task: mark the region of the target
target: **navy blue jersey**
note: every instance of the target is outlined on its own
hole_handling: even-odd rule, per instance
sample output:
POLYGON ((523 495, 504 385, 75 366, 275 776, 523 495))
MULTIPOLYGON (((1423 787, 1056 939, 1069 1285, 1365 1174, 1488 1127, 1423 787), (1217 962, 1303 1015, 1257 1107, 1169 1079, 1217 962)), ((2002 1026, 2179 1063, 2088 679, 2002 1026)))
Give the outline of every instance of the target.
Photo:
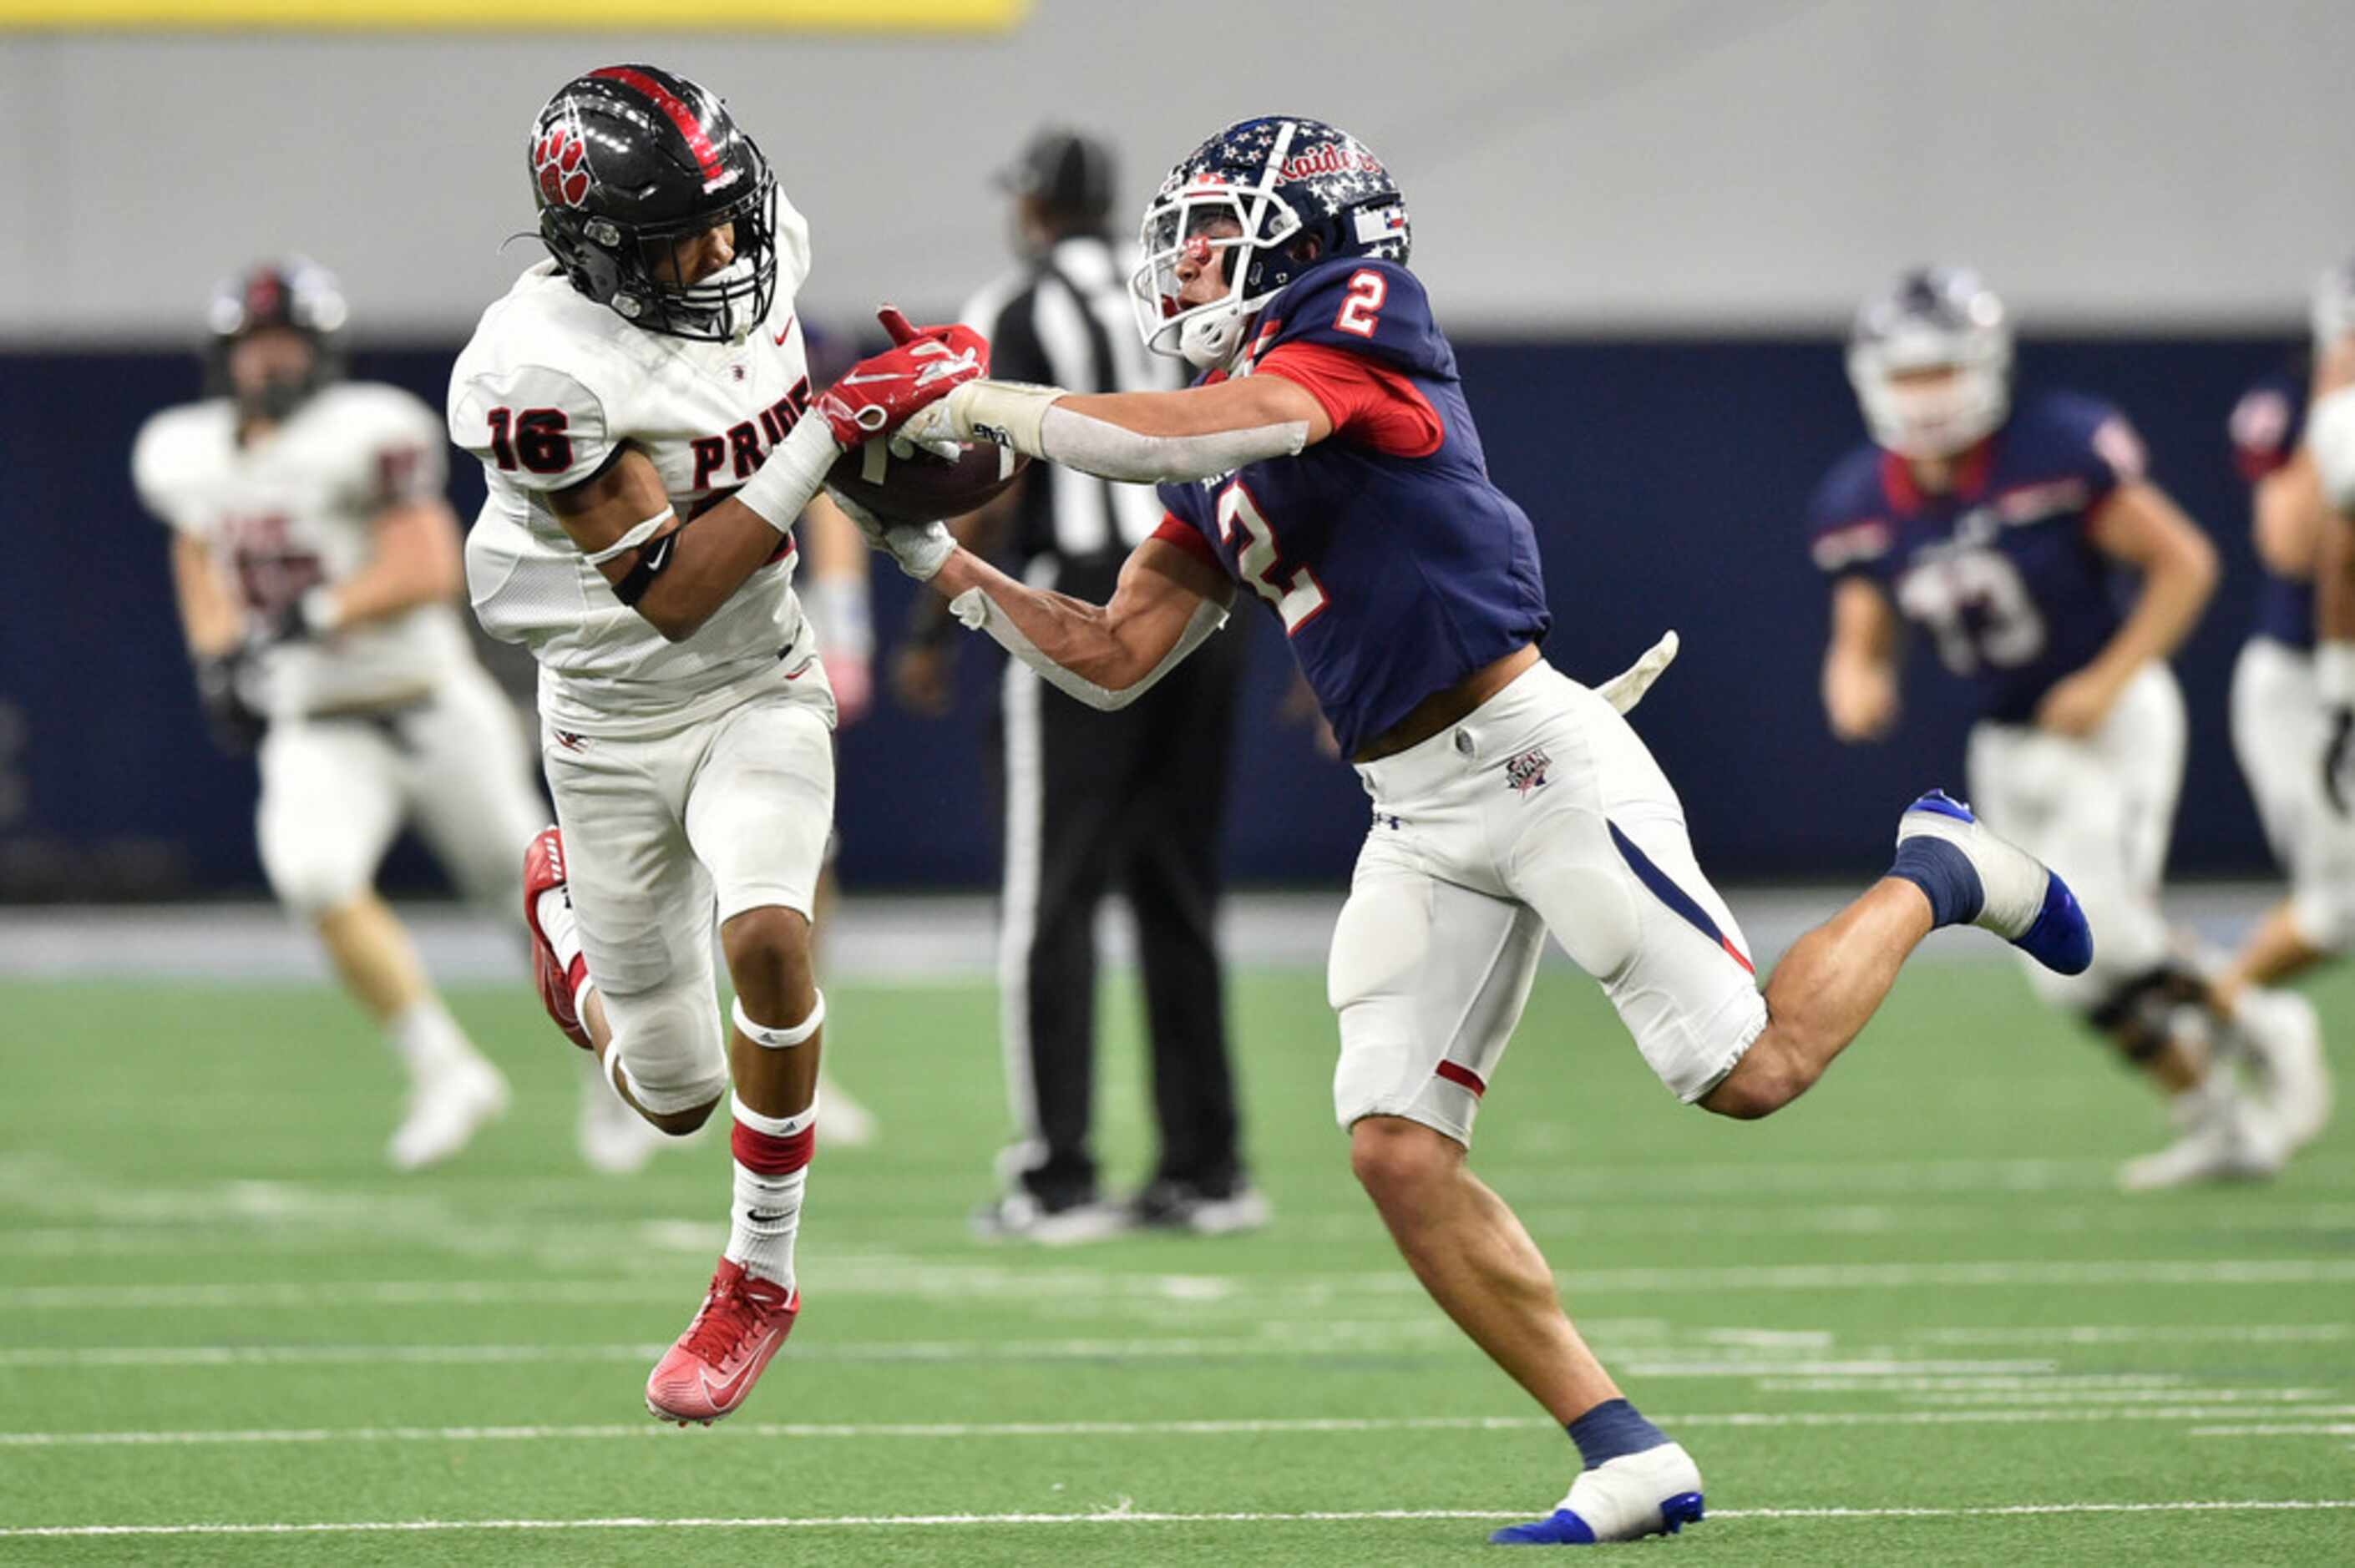
POLYGON ((1237 581, 1267 601, 1282 620, 1302 669, 1347 756, 1395 725, 1422 700, 1546 634, 1550 624, 1533 527, 1521 509, 1490 482, 1451 347, 1433 319, 1423 284, 1401 265, 1367 258, 1338 258, 1308 270, 1266 305, 1241 374, 1281 374, 1307 387, 1334 418, 1334 434, 1296 456, 1253 463, 1230 475, 1159 488, 1172 518, 1162 536, 1202 543, 1237 581))
MULTIPOLYGON (((2228 422, 2237 467, 2253 487, 2290 461, 2302 437, 2307 407, 2307 379, 2284 370, 2258 381, 2237 402, 2228 422)), ((2315 641, 2315 587, 2311 580, 2275 573, 2260 557, 2261 577, 2254 631, 2300 650, 2311 650, 2315 641)))
POLYGON ((1903 461, 1868 443, 1837 464, 1817 493, 1810 513, 1815 563, 1829 576, 1864 575, 1882 587, 1905 619, 1931 633, 1944 664, 1976 684, 1981 718, 2025 724, 2052 685, 2089 663, 2121 625, 2113 563, 2088 540, 2088 520, 2121 482, 2140 476, 2140 444, 2121 415, 2097 399, 2053 392, 2022 401, 1998 431, 1959 461, 1959 483, 1951 493, 1921 493, 1903 461))

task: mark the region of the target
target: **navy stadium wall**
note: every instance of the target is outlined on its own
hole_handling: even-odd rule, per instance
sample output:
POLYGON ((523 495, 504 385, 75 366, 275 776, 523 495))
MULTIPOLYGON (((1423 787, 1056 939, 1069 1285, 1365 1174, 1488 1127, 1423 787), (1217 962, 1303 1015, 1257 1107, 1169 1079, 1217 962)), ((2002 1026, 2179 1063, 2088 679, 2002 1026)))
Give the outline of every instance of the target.
MULTIPOLYGON (((1460 352, 1494 475, 1537 519, 1557 621, 1549 652, 1573 675, 1599 680, 1674 625, 1687 652, 1640 712, 1640 726, 1684 796, 1700 853, 1719 879, 1857 877, 1882 865, 1896 809, 1926 783, 1959 783, 1963 733, 1957 690, 1916 648, 1904 726, 1885 747, 1847 749, 1829 738, 1816 702, 1825 593, 1807 560, 1800 510, 1823 468, 1859 433, 1835 344, 1823 339, 1464 344, 1460 352)), ((11 499, 8 599, 0 620, 0 900, 178 896, 261 886, 251 840, 252 767, 211 749, 188 688, 160 530, 136 506, 126 471, 130 440, 149 409, 196 394, 195 362, 181 353, 24 352, 0 355, 0 451, 11 499)), ((2227 743, 2224 693, 2254 588, 2244 498, 2223 439, 2224 416, 2243 387, 2291 352, 2277 339, 2041 341, 2022 346, 2023 381, 2100 392, 2123 406, 2148 440, 2156 475, 2217 538, 2228 568, 2218 600, 2179 663, 2191 705, 2193 746, 2176 845, 2180 871, 2260 873, 2264 849, 2227 743)), ((993 877, 996 818, 985 758, 995 650, 973 647, 961 671, 966 701, 951 721, 920 723, 885 705, 841 738, 842 869, 852 886, 980 885, 993 877)), ((1355 777, 1275 716, 1292 674, 1272 618, 1247 605, 1239 620, 1255 644, 1231 810, 1230 872, 1248 883, 1340 882, 1365 820, 1355 777)), ((416 350, 357 355, 355 374, 409 386, 438 408, 449 354, 416 350)), ((878 622, 887 639, 900 622, 910 586, 889 570, 878 574, 878 622)), ((434 886, 428 862, 406 845, 387 868, 393 888, 434 886)), ((452 499, 469 520, 482 495, 479 473, 454 462, 452 499)))

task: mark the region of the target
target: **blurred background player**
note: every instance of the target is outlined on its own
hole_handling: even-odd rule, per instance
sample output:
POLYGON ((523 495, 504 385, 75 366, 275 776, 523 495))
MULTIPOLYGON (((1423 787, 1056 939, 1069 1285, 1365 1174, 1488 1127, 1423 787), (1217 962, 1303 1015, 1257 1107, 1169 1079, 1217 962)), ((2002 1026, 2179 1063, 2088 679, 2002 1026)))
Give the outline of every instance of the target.
MULTIPOLYGON (((2234 665, 2231 701, 2234 749, 2274 853, 2290 876, 2291 893, 2268 914, 2216 984, 2227 1001, 2242 999, 2248 988, 2285 980, 2344 950, 2355 932, 2355 826, 2328 795, 2315 758, 2325 740, 2326 712, 2316 681, 2317 564, 2332 512, 2305 434, 2309 404, 2349 380, 2355 360, 2355 261, 2328 270, 2318 281, 2312 302, 2310 353, 2303 362, 2268 376, 2245 393, 2232 411, 2229 429, 2236 465, 2251 486, 2253 542, 2262 574, 2256 620, 2234 665)), ((2318 1134, 2330 1109, 2328 1082, 2318 1072, 2289 1120, 2294 1142, 2318 1134)))
POLYGON ((1539 651, 1550 625, 1532 523, 1490 480, 1452 349, 1408 260, 1412 232, 1403 195, 1370 149, 1328 123, 1273 115, 1231 124, 1174 167, 1147 212, 1133 291, 1140 335, 1202 373, 1187 390, 1103 395, 982 379, 911 418, 911 440, 995 438, 1025 453, 1116 479, 1156 481, 1167 514, 1100 606, 1023 585, 959 547, 943 526, 861 524, 908 574, 950 598, 952 612, 1087 705, 1116 709, 1147 693, 1212 634, 1242 588, 1275 613, 1372 802, 1372 816, 1332 943, 1327 987, 1341 1035, 1333 1100, 1357 1175, 1415 1276, 1449 1317, 1565 1428, 1585 1466, 1552 1514, 1492 1535, 1500 1544, 1584 1543, 1676 1531, 1702 1514, 1701 1478, 1689 1455, 1633 1408, 1564 1313, 1552 1271, 1518 1216, 1467 1165, 1472 1126, 1528 1000, 1548 931, 1602 987, 1652 1070, 1680 1100, 1741 1120, 1770 1116, 1806 1091, 1858 1035, 1921 940, 1940 925, 1980 924, 2055 968, 2083 970, 2094 941, 2064 882, 1934 790, 1902 815, 1891 873, 1791 948, 1761 994, 1741 931, 1698 867, 1676 793, 1624 715, 1676 653, 1671 635, 1623 674, 1593 690, 1555 671, 1539 651))
MULTIPOLYGON (((1042 699, 1042 679, 1019 660, 1006 662, 997 739, 1005 820, 999 972, 1003 1060, 1019 1140, 999 1157, 1003 1191, 975 1215, 978 1233, 1059 1243, 1093 1239, 1133 1224, 1217 1234, 1264 1224, 1268 1207, 1245 1173, 1227 1037, 1224 980, 1215 931, 1230 753, 1247 639, 1238 632, 1213 638, 1142 700, 1116 714, 1042 699), (1102 1202, 1091 1130, 1094 1087, 1098 907, 1116 885, 1134 912, 1146 1007, 1153 1107, 1161 1144, 1151 1180, 1124 1204, 1102 1202)), ((1135 260, 1106 230, 1117 181, 1110 145, 1078 131, 1050 127, 1035 133, 1003 176, 1018 266, 968 302, 962 318, 992 342, 993 375, 1102 393, 1173 388, 1178 380, 1168 360, 1146 353, 1131 328, 1125 282, 1135 260)), ((1158 525, 1163 511, 1152 490, 1057 466, 1034 469, 988 507, 954 524, 958 539, 1029 584, 1092 601, 1110 599, 1123 561, 1158 525)), ((893 673, 898 695, 920 714, 945 713, 954 692, 954 624, 939 597, 922 595, 893 673)))
POLYGON ((918 333, 890 314, 896 344, 814 397, 794 297, 808 271, 808 233, 756 144, 707 89, 653 66, 619 65, 574 78, 542 107, 526 150, 548 259, 531 267, 486 312, 451 375, 450 436, 482 461, 489 493, 465 550, 470 595, 486 631, 527 645, 539 663, 543 758, 561 826, 528 838, 525 898, 544 1005, 569 1039, 597 1054, 615 1093, 662 1132, 687 1136, 729 1099, 734 1170, 730 1235, 700 1308, 646 1382, 645 1406, 663 1420, 709 1423, 739 1408, 789 1332, 800 1305, 793 1259, 818 1118, 816 1084, 825 1009, 811 955, 811 918, 833 811, 835 706, 809 621, 793 591, 794 528, 840 455, 983 369, 986 344, 961 328, 918 333), (723 1031, 713 982, 714 927, 733 982, 732 1029, 723 1031))
POLYGON ((410 936, 372 887, 378 866, 404 822, 412 822, 469 898, 505 916, 521 897, 513 846, 544 814, 514 711, 474 659, 452 604, 461 582, 459 530, 442 493, 446 467, 441 421, 405 390, 339 378, 346 304, 333 277, 315 263, 298 258, 261 264, 218 287, 210 308, 209 397, 155 414, 140 431, 133 456, 133 479, 145 505, 172 528, 173 581, 201 697, 216 736, 233 752, 258 750, 261 791, 255 821, 261 863, 279 903, 316 929, 344 985, 383 1031, 410 1078, 408 1108, 387 1150, 394 1166, 412 1170, 451 1157, 507 1105, 508 1088, 435 994, 410 936))
POLYGON ((2068 875, 2098 937, 2093 968, 2076 976, 2029 968, 2037 992, 2104 1033, 2170 1097, 2180 1137, 2169 1149, 2126 1164, 2120 1180, 2134 1190, 2274 1172, 2293 1140, 2285 1120, 2318 1075, 2318 1029, 2302 999, 2251 990, 2228 1002, 2169 930, 2158 901, 2184 764, 2186 716, 2169 659, 2198 622, 2218 575, 2214 551, 2201 531, 2145 475, 2142 445, 2121 414, 2099 400, 2056 391, 2012 404, 2010 323, 1998 299, 1966 270, 1911 271, 1860 310, 1848 362, 1871 439, 1833 468, 1812 503, 1813 559, 1831 581, 1831 629, 1821 686, 1831 729, 1851 743, 1885 737, 1899 717, 1901 630, 1909 621, 1929 634, 1945 668, 1973 684, 1977 715, 1966 758, 1971 795, 1985 821, 2068 875), (2238 1043, 2251 1046, 2272 1089, 2261 1103, 2241 1092, 2230 1065, 2238 1043), (2131 608, 2120 609, 2114 581, 2121 572, 2140 575, 2131 608))

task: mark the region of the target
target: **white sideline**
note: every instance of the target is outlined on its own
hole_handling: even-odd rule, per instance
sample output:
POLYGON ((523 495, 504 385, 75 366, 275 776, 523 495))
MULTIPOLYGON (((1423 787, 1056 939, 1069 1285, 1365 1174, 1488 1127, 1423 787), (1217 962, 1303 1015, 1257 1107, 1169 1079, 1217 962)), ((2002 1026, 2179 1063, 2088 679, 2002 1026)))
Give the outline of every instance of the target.
MULTIPOLYGON (((1554 1424, 1542 1416, 1357 1417, 1026 1423, 855 1424, 731 1423, 719 1430, 730 1438, 826 1440, 1133 1436, 1185 1436, 1548 1429, 1554 1424)), ((122 1447, 432 1442, 513 1442, 650 1438, 678 1442, 675 1429, 649 1421, 559 1425, 335 1427, 168 1431, 0 1431, 0 1448, 122 1447)), ((1658 1416, 1662 1427, 1817 1427, 2106 1424, 2119 1422, 2211 1422, 2243 1420, 2252 1413, 2241 1405, 2188 1404, 2171 1407, 2115 1406, 1849 1412, 1713 1412, 1658 1416)), ((2355 1405, 2299 1405, 2298 1414, 2318 1418, 2355 1415, 2355 1405)))
MULTIPOLYGON (((1529 1508, 1497 1510, 1439 1509, 1312 1511, 1208 1512, 1151 1511, 1126 1507, 1088 1512, 655 1519, 629 1517, 570 1520, 537 1519, 0 1527, 0 1539, 623 1530, 928 1528, 966 1526, 1327 1522, 1504 1520, 1528 1517, 1529 1508)), ((1735 1509, 1711 1512, 1711 1520, 2006 1518, 2078 1514, 2334 1510, 2355 1509, 2355 1499, 2252 1499, 2110 1503, 2025 1504, 1971 1507, 1735 1509)))
MULTIPOLYGON (((1666 1267, 1561 1271, 1555 1277, 1572 1295, 1702 1293, 1729 1290, 1801 1291, 2038 1286, 2055 1287, 2158 1285, 2247 1287, 2355 1283, 2355 1258, 2286 1258, 2204 1260, 2142 1259, 1666 1267)), ((583 1278, 570 1280, 416 1280, 346 1282, 14 1287, 0 1289, 0 1309, 302 1308, 343 1305, 632 1304, 677 1299, 679 1284, 668 1278, 583 1278)), ((1403 1269, 1276 1279, 1255 1276, 1096 1273, 1075 1269, 1030 1271, 952 1265, 868 1267, 853 1264, 828 1276, 822 1287, 830 1294, 1077 1298, 1246 1303, 1287 1299, 1328 1300, 1343 1295, 1420 1293, 1422 1286, 1403 1269)))

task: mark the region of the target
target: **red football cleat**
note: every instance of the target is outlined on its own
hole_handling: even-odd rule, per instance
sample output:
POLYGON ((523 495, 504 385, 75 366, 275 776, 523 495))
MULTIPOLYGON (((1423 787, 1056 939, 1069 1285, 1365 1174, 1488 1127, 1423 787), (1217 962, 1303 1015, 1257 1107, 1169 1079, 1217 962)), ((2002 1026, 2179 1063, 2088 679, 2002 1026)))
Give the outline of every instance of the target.
POLYGON ((538 918, 538 902, 544 893, 563 888, 567 880, 560 828, 551 825, 537 834, 527 849, 524 866, 524 913, 532 941, 535 974, 543 1004, 549 1016, 574 1044, 594 1053, 594 1044, 575 1006, 576 992, 586 976, 585 959, 577 953, 570 969, 561 963, 538 918))
POLYGON ((741 1265, 722 1257, 702 1306, 687 1329, 651 1372, 645 1395, 649 1414, 669 1422, 709 1425, 740 1407, 791 1330, 801 1303, 798 1290, 789 1295, 774 1282, 747 1274, 741 1265))

